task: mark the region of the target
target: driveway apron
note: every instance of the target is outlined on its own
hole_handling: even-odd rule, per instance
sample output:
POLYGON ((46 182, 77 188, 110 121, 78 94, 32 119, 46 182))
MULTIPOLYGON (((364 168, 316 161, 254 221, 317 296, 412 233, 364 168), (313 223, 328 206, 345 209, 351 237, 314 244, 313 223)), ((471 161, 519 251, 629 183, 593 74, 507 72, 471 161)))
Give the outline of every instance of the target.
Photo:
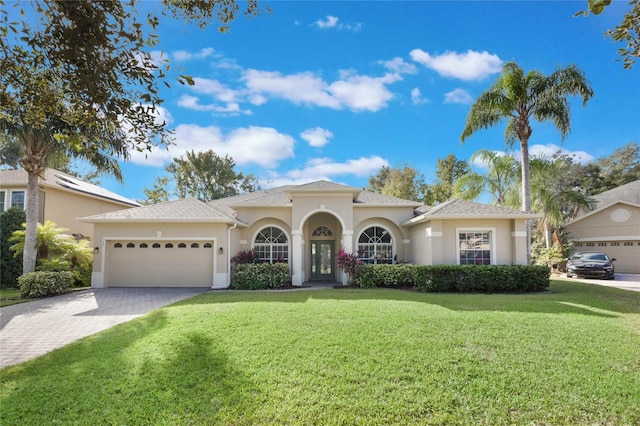
POLYGON ((110 288, 85 290, 0 308, 0 368, 20 363, 44 354, 79 339, 143 315, 153 310, 207 291, 202 288, 110 288))

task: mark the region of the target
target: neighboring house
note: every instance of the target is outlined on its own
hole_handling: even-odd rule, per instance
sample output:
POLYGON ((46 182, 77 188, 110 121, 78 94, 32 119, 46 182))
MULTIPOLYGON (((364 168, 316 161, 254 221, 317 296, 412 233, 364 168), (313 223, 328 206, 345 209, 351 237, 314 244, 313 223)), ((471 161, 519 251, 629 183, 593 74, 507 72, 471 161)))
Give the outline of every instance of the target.
POLYGON ((307 184, 285 186, 231 197, 206 203, 193 199, 185 199, 92 216, 81 219, 95 226, 95 251, 92 287, 150 286, 227 288, 230 283, 230 258, 240 250, 255 250, 263 262, 287 262, 291 268, 293 285, 300 286, 305 282, 318 280, 345 282, 345 276, 336 266, 336 253, 342 248, 349 252, 358 252, 363 260, 370 263, 392 263, 406 261, 418 264, 527 264, 525 221, 542 216, 504 208, 465 201, 452 200, 434 207, 325 181, 320 181, 307 184))
POLYGON ((605 192, 596 195, 592 197, 596 202, 596 208, 590 211, 584 210, 579 210, 574 219, 565 226, 569 239, 573 244, 572 252, 587 251, 605 252, 610 258, 617 258, 614 263, 616 272, 625 273, 640 273, 640 179, 605 192))
MULTIPOLYGON (((53 221, 57 226, 69 229, 68 233, 79 234, 85 237, 93 238, 93 224, 77 220, 78 217, 104 213, 140 206, 139 203, 67 174, 53 169, 46 169, 43 175, 39 180, 38 190, 39 204, 38 222, 43 223, 47 220, 53 221)), ((16 205, 26 210, 27 183, 28 177, 27 172, 23 170, 1 170, 0 175, 0 213, 16 205)))

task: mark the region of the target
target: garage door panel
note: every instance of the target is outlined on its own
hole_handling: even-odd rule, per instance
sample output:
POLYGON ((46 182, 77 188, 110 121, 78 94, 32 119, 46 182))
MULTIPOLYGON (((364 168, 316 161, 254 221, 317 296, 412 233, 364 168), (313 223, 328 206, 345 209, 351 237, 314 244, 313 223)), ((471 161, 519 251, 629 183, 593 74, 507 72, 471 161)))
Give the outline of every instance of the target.
POLYGON ((209 243, 209 247, 205 247, 205 242, 183 241, 157 242, 123 241, 111 242, 108 246, 109 286, 116 287, 211 287, 213 279, 213 244, 209 243))

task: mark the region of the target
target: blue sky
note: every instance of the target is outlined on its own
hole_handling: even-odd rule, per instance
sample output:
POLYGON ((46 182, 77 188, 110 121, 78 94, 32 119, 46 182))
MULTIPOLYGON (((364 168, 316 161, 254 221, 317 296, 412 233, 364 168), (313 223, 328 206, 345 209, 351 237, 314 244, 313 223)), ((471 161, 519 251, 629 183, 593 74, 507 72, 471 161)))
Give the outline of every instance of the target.
POLYGON ((603 34, 619 22, 628 7, 626 1, 617 1, 600 16, 573 17, 574 13, 586 7, 586 1, 495 1, 491 2, 433 1, 385 2, 363 1, 268 1, 273 13, 249 20, 239 16, 227 34, 219 34, 214 27, 204 31, 167 19, 162 22, 157 56, 168 57, 197 81, 192 87, 175 84, 160 93, 165 100, 161 113, 175 132, 175 145, 132 158, 121 164, 126 181, 122 185, 107 177, 100 178, 103 186, 130 198, 144 199, 143 187, 150 188, 172 158, 182 155, 188 150, 202 151, 212 149, 221 156, 228 154, 237 162, 237 170, 257 176, 262 188, 323 179, 364 188, 368 178, 383 166, 400 167, 406 163, 422 172, 430 183, 434 178, 437 159, 452 154, 466 161, 477 149, 505 150, 504 125, 480 131, 461 145, 460 137, 471 102, 494 82, 505 61, 514 60, 526 70, 535 69, 548 75, 559 66, 579 65, 591 83, 595 94, 584 109, 580 99, 572 99, 572 133, 563 141, 551 124, 535 124, 530 143, 531 153, 564 151, 584 162, 612 154, 613 150, 640 139, 640 64, 628 71, 616 59, 618 46, 603 34))

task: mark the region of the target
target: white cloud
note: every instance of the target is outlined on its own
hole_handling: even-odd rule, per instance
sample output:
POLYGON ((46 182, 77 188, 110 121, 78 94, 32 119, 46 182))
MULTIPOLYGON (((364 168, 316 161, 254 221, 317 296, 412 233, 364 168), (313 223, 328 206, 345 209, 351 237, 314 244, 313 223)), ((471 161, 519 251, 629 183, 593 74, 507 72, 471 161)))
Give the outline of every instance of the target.
POLYGON ((194 85, 189 87, 195 92, 202 94, 208 94, 213 96, 217 99, 224 102, 235 102, 241 94, 236 90, 232 89, 216 80, 196 77, 194 79, 194 85))
POLYGON ((181 61, 189 61, 195 59, 203 59, 213 55, 215 50, 212 48, 204 48, 197 52, 191 52, 183 50, 174 51, 171 55, 174 60, 181 61))
POLYGON ((276 167, 280 161, 294 156, 294 140, 291 136, 280 133, 272 128, 251 126, 253 127, 236 129, 225 136, 220 128, 213 126, 203 127, 193 124, 181 124, 175 130, 175 145, 170 146, 168 150, 155 148, 150 152, 133 154, 131 161, 137 164, 156 166, 163 166, 172 161, 174 157, 182 156, 188 151, 201 151, 212 150, 221 156, 230 155, 238 165, 255 164, 267 168, 276 167))
MULTIPOLYGON (((563 148, 551 143, 545 145, 537 144, 533 145, 529 147, 529 152, 530 156, 543 155, 547 157, 550 157, 558 153, 572 157, 576 163, 585 164, 594 161, 596 158, 584 151, 573 151, 563 148)), ((518 158, 520 158, 520 151, 518 151, 518 158)))
POLYGON ((319 158, 308 161, 304 168, 291 170, 284 173, 282 177, 293 180, 306 179, 310 181, 319 180, 331 180, 331 176, 352 175, 360 177, 365 177, 377 172, 382 166, 389 166, 389 161, 378 156, 372 156, 370 157, 361 157, 358 159, 351 159, 344 162, 335 162, 328 158, 319 158))
MULTIPOLYGON (((574 151, 560 147, 552 143, 547 144, 537 144, 529 146, 529 154, 530 158, 537 156, 543 156, 549 158, 558 153, 572 157, 575 162, 583 165, 596 160, 593 156, 584 151, 574 151)), ((499 156, 512 155, 519 163, 521 159, 521 150, 515 150, 508 153, 498 150, 493 150, 499 156)), ((478 159, 472 163, 476 168, 487 169, 488 167, 488 163, 478 159)), ((518 143, 516 140, 516 147, 518 143)))
POLYGON ((329 139, 333 138, 333 133, 331 131, 324 129, 320 127, 317 127, 312 129, 308 129, 304 131, 300 134, 301 138, 308 142, 310 146, 315 147, 322 147, 328 143, 329 143, 329 139))
POLYGON ((326 20, 319 19, 321 20, 316 21, 315 24, 318 28, 324 29, 329 28, 333 28, 337 27, 339 19, 339 18, 336 17, 327 15, 326 20))
POLYGON ((474 101, 472 97, 465 89, 457 88, 452 91, 445 94, 445 98, 444 103, 455 103, 470 104, 474 101))
POLYGON ((411 96, 412 102, 414 105, 418 105, 422 104, 427 103, 429 102, 427 98, 423 98, 421 92, 419 88, 413 88, 411 91, 411 96))
POLYGON ((392 59, 387 61, 380 61, 381 64, 391 71, 402 74, 417 74, 417 68, 414 64, 404 61, 401 57, 396 57, 392 59))
POLYGON ((231 102, 227 103, 223 106, 215 104, 201 104, 198 97, 187 95, 185 94, 180 97, 177 102, 179 106, 196 111, 211 111, 224 114, 235 115, 241 114, 252 115, 252 110, 242 110, 239 103, 235 102, 231 102))
POLYGON ((301 104, 321 106, 333 108, 340 108, 339 102, 331 97, 327 90, 327 84, 320 78, 310 72, 306 72, 288 75, 284 75, 278 72, 264 71, 249 69, 244 72, 243 80, 246 82, 247 87, 252 93, 261 94, 263 93, 272 96, 286 99, 296 104, 301 104))
POLYGON ((216 80, 196 77, 194 80, 194 85, 189 88, 198 94, 209 95, 224 105, 220 105, 215 103, 205 104, 200 103, 200 98, 186 94, 181 96, 178 100, 178 105, 185 108, 197 111, 211 111, 226 114, 252 114, 252 110, 242 110, 240 107, 240 101, 244 100, 244 94, 240 91, 232 89, 216 80))
POLYGON ((285 99, 297 104, 326 107, 334 109, 340 109, 347 108, 353 111, 377 111, 387 106, 394 94, 385 86, 402 79, 398 74, 386 74, 381 77, 373 77, 356 74, 352 71, 341 71, 341 79, 330 83, 310 72, 287 75, 276 72, 248 69, 244 74, 243 79, 253 95, 267 95, 273 97, 285 99))
POLYGON ((434 56, 420 49, 415 49, 410 52, 411 59, 435 71, 442 76, 455 78, 467 81, 477 80, 481 80, 492 74, 500 72, 503 62, 497 55, 488 53, 487 51, 480 52, 469 50, 465 53, 460 53, 447 51, 443 54, 434 56))
POLYGON ((338 17, 327 15, 325 20, 319 19, 311 25, 321 29, 332 29, 343 30, 347 31, 358 32, 362 29, 363 25, 362 23, 342 23, 338 17))

